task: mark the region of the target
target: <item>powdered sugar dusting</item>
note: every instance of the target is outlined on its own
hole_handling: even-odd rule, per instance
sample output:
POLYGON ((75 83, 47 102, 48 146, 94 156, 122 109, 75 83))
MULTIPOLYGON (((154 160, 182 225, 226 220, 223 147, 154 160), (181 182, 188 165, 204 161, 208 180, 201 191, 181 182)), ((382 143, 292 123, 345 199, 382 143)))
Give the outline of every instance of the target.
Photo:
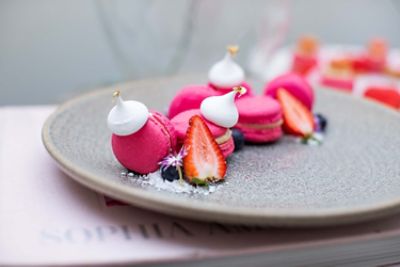
POLYGON ((185 181, 175 180, 171 182, 164 180, 161 176, 160 171, 156 171, 147 175, 135 175, 131 172, 121 172, 121 176, 127 177, 133 182, 143 187, 152 187, 160 191, 167 191, 175 193, 192 195, 197 194, 208 195, 214 192, 224 184, 220 183, 216 184, 211 184, 207 186, 196 186, 192 185, 185 181))

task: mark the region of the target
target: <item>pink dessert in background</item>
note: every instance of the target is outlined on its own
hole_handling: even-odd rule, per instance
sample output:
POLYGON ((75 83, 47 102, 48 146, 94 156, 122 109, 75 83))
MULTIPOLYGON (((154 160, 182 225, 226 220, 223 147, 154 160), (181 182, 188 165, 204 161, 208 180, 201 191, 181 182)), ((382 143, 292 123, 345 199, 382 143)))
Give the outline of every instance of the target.
POLYGON ((282 135, 282 129, 281 127, 283 122, 280 104, 274 99, 268 96, 254 96, 252 97, 241 98, 236 101, 236 105, 239 111, 239 120, 235 127, 243 133, 246 141, 256 143, 272 142, 278 140, 282 135))
POLYGON ((352 58, 347 56, 341 56, 333 59, 322 69, 320 80, 321 85, 339 90, 346 91, 350 92, 353 88, 354 84, 354 78, 356 77, 356 73, 354 69, 352 58))
POLYGON ((292 72, 294 72, 303 76, 307 75, 311 69, 317 65, 318 61, 318 53, 319 45, 316 37, 308 35, 300 37, 297 43, 293 56, 292 68, 292 72))
POLYGON ((301 76, 297 74, 293 73, 288 73, 279 76, 267 83, 264 90, 264 94, 271 97, 276 98, 276 96, 278 89, 283 88, 290 92, 294 96, 300 100, 308 109, 312 110, 313 105, 314 101, 314 93, 312 88, 308 82, 301 76))
POLYGON ((331 87, 337 90, 339 90, 351 92, 353 87, 353 83, 354 83, 353 79, 347 78, 342 78, 327 76, 322 76, 320 81, 321 85, 328 87, 331 87))
POLYGON ((364 94, 365 98, 366 97, 382 103, 396 110, 400 110, 400 95, 397 88, 395 87, 385 87, 371 86, 367 88, 364 94))
POLYGON ((373 38, 368 42, 366 52, 358 56, 353 59, 353 67, 356 72, 364 73, 367 72, 379 73, 385 71, 386 60, 388 53, 388 47, 387 42, 383 39, 377 38, 373 38))
POLYGON ((400 88, 397 80, 391 78, 385 75, 375 74, 368 74, 366 75, 360 75, 355 79, 353 91, 353 95, 360 97, 366 97, 382 103, 399 111, 400 107, 400 88))

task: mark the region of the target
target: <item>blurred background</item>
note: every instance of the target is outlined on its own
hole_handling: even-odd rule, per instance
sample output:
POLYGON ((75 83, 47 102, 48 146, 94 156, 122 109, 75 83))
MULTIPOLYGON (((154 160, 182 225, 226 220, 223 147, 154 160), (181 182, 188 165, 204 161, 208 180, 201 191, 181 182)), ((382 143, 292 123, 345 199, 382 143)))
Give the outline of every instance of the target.
POLYGON ((117 1, 83 0, 79 1, 51 0, 24 1, 20 0, 0 0, 0 105, 24 105, 57 103, 85 91, 119 82, 152 77, 188 73, 205 73, 212 64, 224 56, 226 44, 239 44, 241 49, 237 59, 250 75, 257 79, 252 67, 259 56, 255 51, 263 51, 263 61, 268 61, 268 57, 279 48, 293 43, 302 33, 309 33, 318 37, 322 43, 365 44, 371 37, 380 36, 385 38, 392 47, 400 47, 400 0, 339 0, 331 1, 311 0, 281 1, 209 0, 155 0, 117 1))

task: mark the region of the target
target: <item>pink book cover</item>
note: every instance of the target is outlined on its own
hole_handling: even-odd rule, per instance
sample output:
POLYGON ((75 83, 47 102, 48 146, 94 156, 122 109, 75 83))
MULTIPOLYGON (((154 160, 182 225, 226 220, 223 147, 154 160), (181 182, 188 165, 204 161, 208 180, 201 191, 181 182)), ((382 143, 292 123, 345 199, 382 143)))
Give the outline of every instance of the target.
POLYGON ((400 216, 354 226, 350 226, 320 229, 282 229, 198 222, 168 216, 129 206, 90 190, 71 180, 58 169, 55 163, 47 153, 41 141, 41 128, 48 115, 53 111, 54 107, 45 106, 41 107, 0 107, 0 265, 55 265, 112 264, 125 263, 134 264, 173 262, 258 253, 275 252, 328 245, 364 240, 374 240, 400 234, 400 216))

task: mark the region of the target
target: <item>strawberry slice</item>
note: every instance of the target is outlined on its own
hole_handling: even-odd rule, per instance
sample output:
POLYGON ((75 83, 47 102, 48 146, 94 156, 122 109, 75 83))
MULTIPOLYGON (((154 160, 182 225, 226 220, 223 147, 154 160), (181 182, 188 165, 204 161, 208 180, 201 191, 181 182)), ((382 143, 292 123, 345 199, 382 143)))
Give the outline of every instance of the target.
POLYGON ((223 180, 226 173, 227 166, 223 155, 219 147, 204 120, 200 116, 196 115, 191 117, 184 144, 187 153, 183 160, 183 164, 185 175, 190 182, 199 185, 205 185, 210 182, 214 182, 223 180))
POLYGON ((309 109, 301 102, 295 97, 286 90, 282 88, 277 91, 277 98, 281 105, 283 113, 284 125, 283 124, 284 129, 287 133, 303 137, 303 138, 307 139, 313 136, 314 128, 315 127, 313 115, 309 109))

